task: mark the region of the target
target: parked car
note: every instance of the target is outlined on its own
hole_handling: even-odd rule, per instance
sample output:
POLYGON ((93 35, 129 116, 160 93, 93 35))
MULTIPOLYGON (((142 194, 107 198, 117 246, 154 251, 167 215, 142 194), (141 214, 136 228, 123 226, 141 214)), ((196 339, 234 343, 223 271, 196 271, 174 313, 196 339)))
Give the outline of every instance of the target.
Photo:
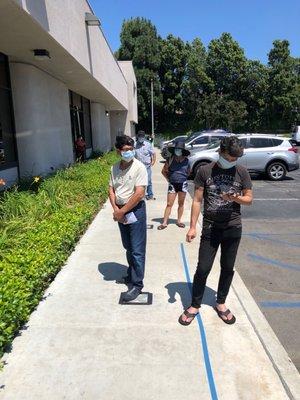
POLYGON ((295 126, 291 135, 291 139, 296 145, 300 146, 300 126, 298 125, 299 126, 295 126))
MULTIPOLYGON (((299 160, 298 149, 293 145, 291 140, 287 138, 278 136, 257 134, 249 134, 247 135, 238 135, 244 147, 244 155, 238 159, 238 164, 244 165, 250 173, 266 173, 269 179, 276 181, 282 180, 286 175, 288 171, 299 169, 299 160)), ((191 177, 194 177, 199 167, 208 163, 218 161, 219 142, 214 142, 206 149, 198 152, 194 152, 189 158, 192 172, 191 177)))
POLYGON ((234 134, 232 133, 224 131, 218 130, 216 131, 205 131, 199 134, 198 136, 194 137, 189 137, 185 142, 186 149, 191 150, 200 149, 204 149, 208 147, 213 142, 221 140, 224 136, 229 136, 234 134))
POLYGON ((215 133, 225 134, 228 132, 222 129, 216 129, 214 130, 206 130, 198 131, 191 133, 188 137, 186 141, 191 141, 197 137, 198 137, 204 134, 215 133))

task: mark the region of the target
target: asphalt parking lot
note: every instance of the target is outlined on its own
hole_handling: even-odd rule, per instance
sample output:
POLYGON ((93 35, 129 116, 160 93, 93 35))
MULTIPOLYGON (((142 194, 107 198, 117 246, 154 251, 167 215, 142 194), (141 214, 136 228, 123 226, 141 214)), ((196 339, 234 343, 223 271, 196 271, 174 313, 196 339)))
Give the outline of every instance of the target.
POLYGON ((274 182, 267 180, 263 177, 253 177, 254 191, 254 202, 252 206, 243 208, 243 236, 236 264, 236 268, 274 331, 296 366, 300 371, 300 238, 300 169, 288 174, 287 178, 280 182, 274 182))
MULTIPOLYGON (((242 207, 243 235, 237 258, 235 267, 277 336, 289 355, 296 367, 300 372, 300 238, 300 169, 288 173, 286 178, 282 181, 277 182, 271 181, 263 176, 252 175, 254 195, 254 201, 251 207, 242 207)), ((190 195, 193 195, 193 185, 191 184, 189 189, 190 195)))

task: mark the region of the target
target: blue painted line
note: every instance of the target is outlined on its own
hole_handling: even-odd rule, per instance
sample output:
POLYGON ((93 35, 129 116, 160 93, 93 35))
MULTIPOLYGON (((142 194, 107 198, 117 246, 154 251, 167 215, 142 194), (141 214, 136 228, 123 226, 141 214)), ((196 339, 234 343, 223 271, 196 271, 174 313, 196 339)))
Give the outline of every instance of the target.
POLYGON ((270 241, 272 242, 281 244, 286 245, 292 247, 300 248, 300 245, 296 244, 290 242, 277 239, 274 239, 264 234, 260 234, 255 232, 247 234, 243 235, 245 236, 248 236, 254 239, 270 241))
POLYGON ((258 261, 263 263, 268 264, 275 266, 281 267, 282 268, 291 270, 298 271, 300 272, 300 266, 296 266, 284 263, 280 261, 260 256, 252 253, 248 253, 248 257, 249 257, 255 261, 258 261))
MULTIPOLYGON (((211 398, 213 400, 218 400, 218 398, 211 365, 210 360, 204 325, 201 317, 200 313, 196 316, 200 332, 200 336, 205 364, 206 372, 210 390, 211 398)), ((183 243, 181 243, 180 246, 182 259, 186 277, 188 283, 189 289, 191 293, 191 285, 192 285, 190 276, 189 272, 189 268, 185 252, 183 243)))
POLYGON ((260 304, 262 307, 271 308, 300 308, 300 302, 276 302, 267 301, 263 302, 260 302, 260 304))
MULTIPOLYGON (((300 233, 260 233, 261 235, 266 236, 300 236, 300 233)), ((253 233, 249 232, 251 233, 243 233, 243 235, 250 235, 253 233)))

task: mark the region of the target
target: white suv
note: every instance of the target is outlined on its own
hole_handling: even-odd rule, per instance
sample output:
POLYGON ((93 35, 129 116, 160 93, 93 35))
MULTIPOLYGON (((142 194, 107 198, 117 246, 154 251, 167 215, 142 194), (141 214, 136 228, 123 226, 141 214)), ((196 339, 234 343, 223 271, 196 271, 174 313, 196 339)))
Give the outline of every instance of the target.
POLYGON ((291 137, 293 142, 297 145, 300 145, 300 126, 298 125, 299 126, 295 126, 292 133, 291 137))
MULTIPOLYGON (((287 171, 299 169, 299 156, 297 148, 294 146, 288 138, 273 135, 251 134, 245 135, 238 135, 244 148, 244 155, 238 159, 238 163, 245 166, 249 172, 258 173, 266 173, 270 179, 275 181, 282 180, 286 175, 287 171)), ((219 143, 214 143, 205 150, 193 153, 193 154, 189 159, 193 177, 200 166, 210 162, 214 162, 218 160, 219 143)))

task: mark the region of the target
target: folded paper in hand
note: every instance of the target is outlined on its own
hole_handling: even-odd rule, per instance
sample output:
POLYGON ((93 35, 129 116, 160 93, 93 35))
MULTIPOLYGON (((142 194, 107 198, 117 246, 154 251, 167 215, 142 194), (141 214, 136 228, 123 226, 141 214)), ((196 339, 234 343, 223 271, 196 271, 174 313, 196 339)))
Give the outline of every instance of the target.
POLYGON ((137 219, 134 213, 135 212, 130 212, 126 214, 125 213, 125 218, 123 224, 131 224, 137 221, 137 219))

